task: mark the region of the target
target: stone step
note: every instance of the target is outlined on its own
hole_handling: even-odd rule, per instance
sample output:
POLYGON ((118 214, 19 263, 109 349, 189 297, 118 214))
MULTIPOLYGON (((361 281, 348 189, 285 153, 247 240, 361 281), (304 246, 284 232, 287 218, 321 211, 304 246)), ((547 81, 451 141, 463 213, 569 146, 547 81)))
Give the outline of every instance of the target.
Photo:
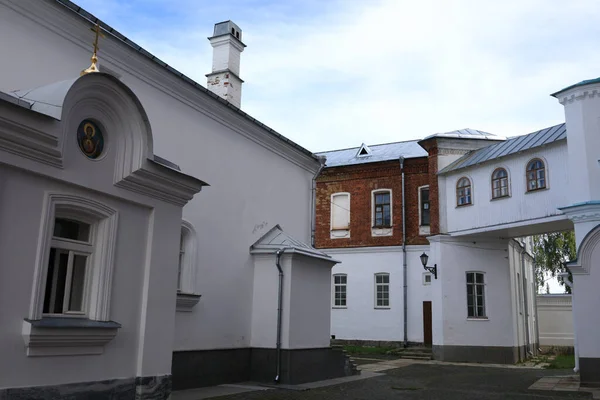
POLYGON ((432 358, 432 356, 431 355, 419 354, 399 354, 399 358, 405 359, 424 360, 431 360, 432 358))

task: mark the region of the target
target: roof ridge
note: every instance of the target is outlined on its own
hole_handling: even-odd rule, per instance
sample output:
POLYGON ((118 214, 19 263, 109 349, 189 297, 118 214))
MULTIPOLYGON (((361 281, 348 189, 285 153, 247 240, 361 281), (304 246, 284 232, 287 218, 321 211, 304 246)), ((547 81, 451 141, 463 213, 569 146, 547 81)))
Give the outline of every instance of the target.
POLYGON ((389 145, 402 143, 417 142, 418 142, 422 139, 413 139, 409 140, 383 143, 371 145, 367 144, 364 142, 360 145, 358 146, 340 149, 329 150, 316 152, 313 154, 319 154, 335 152, 342 151, 352 150, 357 149, 357 150, 361 148, 364 143, 367 146, 372 149, 372 147, 389 145))

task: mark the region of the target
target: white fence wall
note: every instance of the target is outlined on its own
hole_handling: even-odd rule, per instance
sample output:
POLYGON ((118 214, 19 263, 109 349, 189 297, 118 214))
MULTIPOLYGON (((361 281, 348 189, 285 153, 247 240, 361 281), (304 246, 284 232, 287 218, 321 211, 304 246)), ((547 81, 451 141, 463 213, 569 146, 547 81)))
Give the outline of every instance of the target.
POLYGON ((539 327, 540 345, 545 346, 574 346, 574 341, 573 319, 572 306, 572 298, 570 294, 560 295, 552 294, 554 295, 538 295, 537 300, 539 327))

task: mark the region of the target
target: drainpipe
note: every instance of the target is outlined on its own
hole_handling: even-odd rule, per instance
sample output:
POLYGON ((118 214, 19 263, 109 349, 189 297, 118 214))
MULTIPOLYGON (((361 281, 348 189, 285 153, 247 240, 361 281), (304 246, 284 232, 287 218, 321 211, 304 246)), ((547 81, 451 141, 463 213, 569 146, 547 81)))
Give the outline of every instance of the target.
POLYGON ((570 288, 571 288, 572 304, 573 327, 574 331, 574 342, 575 364, 575 368, 572 370, 576 373, 580 372, 579 371, 579 361, 578 346, 576 325, 575 321, 574 298, 575 294, 574 285, 568 279, 568 272, 564 272, 557 275, 562 278, 564 283, 570 288))
POLYGON ((280 263, 281 254, 286 250, 284 249, 279 249, 276 253, 276 266, 279 272, 278 299, 277 322, 277 330, 276 353, 276 372, 275 383, 279 383, 280 379, 281 357, 281 341, 282 319, 283 286, 283 279, 284 275, 280 263))
POLYGON ((406 241, 406 230, 405 207, 405 188, 404 165, 404 157, 400 156, 399 159, 401 171, 402 187, 402 240, 403 262, 403 301, 404 305, 403 309, 404 333, 404 347, 408 347, 408 340, 407 329, 408 319, 407 312, 408 314, 407 299, 407 264, 406 241))
POLYGON ((315 175, 313 176, 311 184, 311 223, 310 221, 311 229, 311 244, 314 248, 315 244, 315 240, 316 218, 316 180, 325 166, 326 159, 327 158, 323 156, 319 156, 318 158, 320 162, 320 166, 315 175))
POLYGON ((528 295, 527 297, 528 289, 526 284, 525 269, 525 255, 526 249, 524 245, 521 245, 522 249, 521 254, 521 272, 523 291, 524 305, 525 327, 526 337, 527 353, 533 357, 533 354, 530 347, 531 345, 530 341, 529 320, 528 295))

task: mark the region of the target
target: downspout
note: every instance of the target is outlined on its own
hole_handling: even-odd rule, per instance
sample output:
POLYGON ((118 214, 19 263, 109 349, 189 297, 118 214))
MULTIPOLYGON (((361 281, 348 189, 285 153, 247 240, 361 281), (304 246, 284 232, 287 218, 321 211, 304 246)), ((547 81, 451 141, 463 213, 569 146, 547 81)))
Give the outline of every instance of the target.
POLYGON ((526 283, 525 270, 525 256, 526 248, 522 244, 521 259, 521 272, 523 292, 524 304, 525 328, 526 337, 527 353, 533 357, 533 353, 530 348, 531 344, 530 342, 529 321, 529 317, 528 298, 527 294, 528 290, 526 283))
POLYGON ((275 383, 280 383, 281 356, 281 342, 282 320, 282 313, 283 291, 283 281, 284 275, 280 263, 281 254, 286 250, 284 249, 279 249, 276 253, 276 266, 279 272, 278 297, 277 324, 276 354, 276 372, 275 383))
POLYGON ((408 325, 407 288, 407 264, 406 241, 406 230, 405 207, 405 188, 404 165, 404 157, 400 156, 399 159, 401 171, 402 187, 401 191, 402 193, 402 240, 403 262, 403 300, 404 308, 403 306, 404 336, 404 347, 408 347, 407 323, 408 325))
POLYGON ((557 275, 562 278, 564 283, 571 289, 572 314, 573 318, 574 338, 574 344, 575 364, 575 368, 572 370, 576 373, 579 372, 579 359, 578 346, 576 325, 575 321, 574 298, 575 294, 574 285, 568 279, 568 272, 565 272, 557 275))
POLYGON ((310 224, 311 228, 311 244, 314 248, 315 244, 316 217, 316 180, 325 166, 326 157, 320 155, 318 158, 320 162, 319 168, 314 176, 313 176, 311 184, 311 220, 310 224))

